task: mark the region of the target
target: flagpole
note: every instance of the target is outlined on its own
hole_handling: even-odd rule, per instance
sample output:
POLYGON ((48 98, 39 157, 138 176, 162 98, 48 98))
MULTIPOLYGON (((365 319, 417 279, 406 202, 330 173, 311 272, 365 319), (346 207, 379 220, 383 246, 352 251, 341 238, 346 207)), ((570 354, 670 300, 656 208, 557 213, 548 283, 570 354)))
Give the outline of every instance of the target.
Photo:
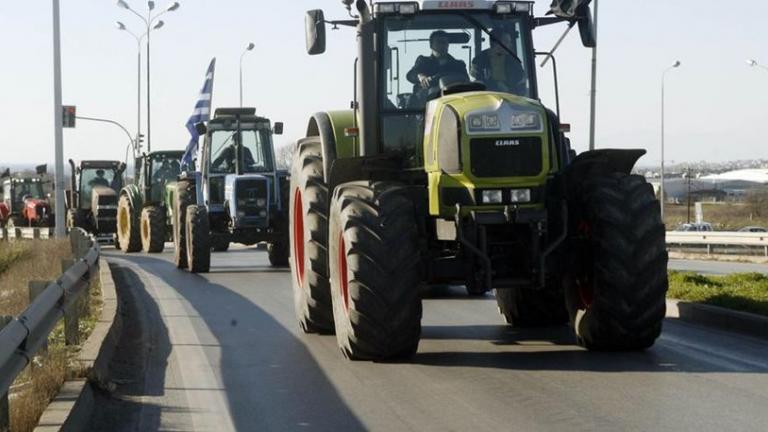
POLYGON ((598 0, 594 0, 594 22, 595 46, 592 50, 592 64, 591 87, 591 102, 590 125, 590 144, 589 149, 594 151, 596 146, 595 142, 596 128, 596 104, 597 82, 597 69, 598 23, 598 0))

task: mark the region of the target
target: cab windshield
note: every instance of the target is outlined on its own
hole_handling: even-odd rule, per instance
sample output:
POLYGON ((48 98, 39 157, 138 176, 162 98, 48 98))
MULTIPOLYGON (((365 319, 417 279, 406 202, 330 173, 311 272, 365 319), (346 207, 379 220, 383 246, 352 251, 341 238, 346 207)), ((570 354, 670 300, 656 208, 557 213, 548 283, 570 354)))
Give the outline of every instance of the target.
POLYGON ((243 124, 241 130, 217 130, 212 132, 210 150, 211 174, 236 174, 237 146, 242 144, 241 164, 243 173, 260 173, 273 171, 271 149, 271 131, 269 126, 256 128, 252 125, 243 124))
POLYGON ((481 82, 488 90, 510 93, 533 98, 527 51, 528 42, 525 38, 522 18, 514 16, 492 15, 485 13, 454 13, 448 14, 423 14, 410 17, 392 17, 386 19, 382 33, 384 58, 382 80, 382 109, 386 111, 423 110, 428 100, 440 95, 441 86, 470 82, 481 82))
POLYGON ((150 192, 152 201, 158 202, 162 202, 166 185, 171 182, 175 181, 181 172, 180 161, 179 157, 173 157, 169 155, 160 154, 158 155, 153 155, 150 167, 150 177, 151 185, 150 192))
POLYGON ((82 170, 80 177, 81 187, 80 201, 82 209, 90 209, 93 189, 98 188, 109 188, 118 191, 122 188, 122 177, 117 175, 117 172, 111 168, 86 168, 82 170))
POLYGON ((17 203, 23 202, 24 198, 42 199, 44 195, 42 185, 39 181, 24 180, 14 182, 14 192, 13 201, 17 203))

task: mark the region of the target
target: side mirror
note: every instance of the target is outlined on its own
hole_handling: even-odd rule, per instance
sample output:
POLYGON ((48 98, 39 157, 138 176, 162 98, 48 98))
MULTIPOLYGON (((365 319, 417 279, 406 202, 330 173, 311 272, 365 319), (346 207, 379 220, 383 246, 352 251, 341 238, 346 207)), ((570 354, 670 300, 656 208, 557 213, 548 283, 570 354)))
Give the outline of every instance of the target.
POLYGON ((282 122, 276 122, 275 124, 274 122, 273 131, 274 135, 282 135, 283 133, 284 127, 284 123, 282 122))
POLYGON ((326 31, 324 13, 322 10, 311 10, 306 13, 305 21, 306 33, 305 32, 307 53, 310 55, 314 55, 323 54, 326 49, 326 31))
POLYGON ((200 136, 203 136, 207 134, 207 128, 205 124, 205 123, 202 122, 200 123, 195 124, 195 128, 197 132, 200 136))
POLYGON ((583 5, 579 7, 577 14, 579 30, 583 46, 587 48, 592 48, 596 47, 597 43, 593 18, 589 5, 583 5))

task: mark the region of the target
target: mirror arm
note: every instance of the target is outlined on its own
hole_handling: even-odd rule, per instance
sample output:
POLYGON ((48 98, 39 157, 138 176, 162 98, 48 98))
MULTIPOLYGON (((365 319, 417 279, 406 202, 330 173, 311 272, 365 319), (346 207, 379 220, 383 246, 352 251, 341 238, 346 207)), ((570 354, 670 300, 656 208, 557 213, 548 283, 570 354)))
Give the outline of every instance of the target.
POLYGON ((538 27, 550 25, 568 21, 568 19, 561 17, 540 17, 534 19, 535 27, 538 27))
POLYGON ((569 23, 568 27, 566 30, 550 51, 550 56, 545 59, 540 66, 544 68, 548 62, 573 28, 578 22, 574 21, 569 23))
POLYGON ((338 29, 338 26, 355 27, 359 24, 359 20, 337 20, 329 21, 325 20, 324 23, 332 25, 334 30, 338 29))

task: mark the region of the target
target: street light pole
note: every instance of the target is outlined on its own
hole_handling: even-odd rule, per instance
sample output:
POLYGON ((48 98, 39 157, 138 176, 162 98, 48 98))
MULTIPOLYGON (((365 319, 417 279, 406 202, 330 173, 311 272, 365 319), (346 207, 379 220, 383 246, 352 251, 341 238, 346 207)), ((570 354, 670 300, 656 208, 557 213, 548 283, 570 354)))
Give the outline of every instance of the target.
POLYGON ((66 237, 65 215, 66 211, 65 196, 64 165, 63 148, 63 122, 61 64, 60 29, 60 15, 59 0, 52 0, 53 18, 53 38, 54 90, 54 113, 55 171, 55 199, 56 203, 55 220, 55 231, 56 237, 61 238, 66 237))
POLYGON ((123 23, 118 21, 116 24, 118 29, 126 32, 133 36, 137 43, 137 117, 137 128, 134 146, 134 153, 140 152, 141 124, 141 42, 146 35, 146 34, 139 36, 127 29, 127 28, 123 23))
POLYGON ((240 108, 244 107, 243 106, 243 59, 246 54, 250 51, 254 49, 255 45, 251 41, 241 55, 240 59, 239 78, 240 102, 240 108))
POLYGON ((664 209, 665 199, 664 190, 665 168, 665 80, 667 73, 673 69, 677 68, 681 65, 681 61, 676 61, 673 65, 665 70, 662 75, 661 94, 661 152, 660 195, 660 205, 662 221, 664 220, 664 209))
POLYGON ((153 17, 151 13, 155 6, 155 1, 148 1, 148 10, 146 18, 131 8, 125 0, 118 0, 117 5, 131 12, 142 20, 146 27, 147 47, 147 130, 146 138, 147 144, 147 152, 151 152, 151 50, 151 31, 160 29, 164 24, 163 20, 158 21, 156 25, 153 25, 157 19, 165 13, 177 10, 180 6, 180 2, 174 2, 163 11, 153 17))
MULTIPOLYGON (((596 118, 596 103, 597 81, 597 43, 596 43, 592 50, 592 64, 591 87, 591 106, 590 129, 590 150, 595 150, 596 118)), ((597 42, 598 38, 597 36, 598 26, 598 0, 594 0, 594 23, 595 41, 597 42)))

